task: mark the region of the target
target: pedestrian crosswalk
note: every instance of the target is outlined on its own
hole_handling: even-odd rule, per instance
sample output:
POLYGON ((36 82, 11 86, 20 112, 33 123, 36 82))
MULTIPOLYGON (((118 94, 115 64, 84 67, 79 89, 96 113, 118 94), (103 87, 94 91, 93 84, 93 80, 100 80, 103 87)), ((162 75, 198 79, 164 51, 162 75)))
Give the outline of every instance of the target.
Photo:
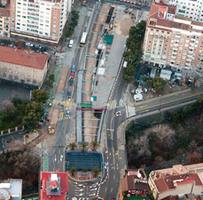
POLYGON ((53 101, 53 105, 58 106, 64 106, 64 108, 69 108, 73 106, 73 101, 72 100, 68 100, 62 101, 54 99, 53 101))
POLYGON ((117 107, 117 103, 116 100, 112 100, 108 102, 107 105, 107 109, 113 109, 117 107))

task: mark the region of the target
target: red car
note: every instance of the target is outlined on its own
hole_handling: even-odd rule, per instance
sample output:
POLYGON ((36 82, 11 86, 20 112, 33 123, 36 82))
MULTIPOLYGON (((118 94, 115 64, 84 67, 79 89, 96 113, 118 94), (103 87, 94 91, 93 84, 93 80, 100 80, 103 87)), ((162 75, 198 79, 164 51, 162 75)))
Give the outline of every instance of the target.
POLYGON ((70 72, 70 75, 68 75, 72 78, 75 78, 75 72, 70 72))

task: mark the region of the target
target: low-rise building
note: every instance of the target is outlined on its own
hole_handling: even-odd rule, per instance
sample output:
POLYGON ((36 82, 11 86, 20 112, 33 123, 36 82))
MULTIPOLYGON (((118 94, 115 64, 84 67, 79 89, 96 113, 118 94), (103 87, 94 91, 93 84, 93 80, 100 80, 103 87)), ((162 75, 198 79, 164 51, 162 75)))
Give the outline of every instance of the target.
POLYGON ((120 189, 119 199, 123 199, 123 197, 120 197, 124 194, 128 196, 138 196, 143 197, 143 199, 147 197, 150 191, 149 184, 148 186, 147 176, 142 168, 137 170, 127 170, 125 175, 121 182, 120 189))
POLYGON ((176 7, 172 5, 168 5, 163 3, 158 3, 154 2, 151 7, 147 23, 144 41, 143 50, 143 60, 163 67, 165 66, 169 66, 178 68, 182 68, 198 70, 202 70, 203 68, 203 23, 193 21, 189 18, 184 17, 176 14, 176 7))
POLYGON ((41 172, 40 175, 40 183, 41 181, 40 190, 40 199, 43 200, 51 200, 49 199, 58 200, 66 200, 66 195, 68 191, 68 174, 65 172, 41 172))
POLYGON ((39 87, 41 87, 42 84, 45 78, 47 71, 48 59, 48 55, 44 54, 37 53, 30 51, 21 49, 17 49, 6 47, 0 46, 0 78, 3 79, 16 82, 22 83, 39 87))
POLYGON ((0 199, 3 200, 10 200, 12 199, 17 200, 21 200, 22 198, 22 179, 8 179, 10 180, 5 180, 1 182, 0 183, 0 199))
POLYGON ((203 194, 203 163, 199 163, 201 164, 188 165, 182 166, 184 165, 175 165, 171 168, 164 169, 153 171, 149 174, 149 177, 148 182, 153 195, 155 199, 159 200, 171 197, 182 197, 185 195, 190 195, 199 196, 203 194))

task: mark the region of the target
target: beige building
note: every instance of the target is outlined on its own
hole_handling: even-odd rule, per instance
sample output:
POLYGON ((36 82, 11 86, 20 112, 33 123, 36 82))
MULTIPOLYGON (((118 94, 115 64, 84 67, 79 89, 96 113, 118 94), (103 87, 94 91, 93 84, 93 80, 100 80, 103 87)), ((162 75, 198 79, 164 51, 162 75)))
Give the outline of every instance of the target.
POLYGON ((0 37, 10 37, 10 29, 11 25, 10 10, 10 5, 8 0, 8 2, 4 0, 5 1, 1 0, 0 1, 0 6, 1 4, 0 9, 0 37))
POLYGON ((176 6, 167 5, 162 3, 157 3, 153 2, 151 7, 147 24, 144 42, 143 49, 143 60, 160 66, 164 66, 168 65, 173 67, 190 69, 191 68, 201 70, 203 67, 203 22, 195 22, 190 19, 176 14, 176 6))
POLYGON ((7 47, 0 46, 0 78, 3 79, 21 83, 23 83, 39 87, 41 87, 47 72, 48 57, 49 56, 45 54, 35 53, 20 49, 15 49, 7 47))
POLYGON ((71 10, 72 0, 11 0, 11 18, 12 22, 11 29, 11 35, 16 35, 39 40, 53 43, 57 43, 62 35, 64 26, 65 26, 68 16, 68 15, 71 10))
POLYGON ((201 164, 188 165, 182 166, 184 165, 175 165, 171 168, 164 169, 160 170, 152 171, 149 176, 148 183, 151 190, 155 199, 159 200, 164 199, 171 196, 175 196, 182 197, 185 195, 192 195, 199 196, 203 195, 203 163, 199 163, 201 164))

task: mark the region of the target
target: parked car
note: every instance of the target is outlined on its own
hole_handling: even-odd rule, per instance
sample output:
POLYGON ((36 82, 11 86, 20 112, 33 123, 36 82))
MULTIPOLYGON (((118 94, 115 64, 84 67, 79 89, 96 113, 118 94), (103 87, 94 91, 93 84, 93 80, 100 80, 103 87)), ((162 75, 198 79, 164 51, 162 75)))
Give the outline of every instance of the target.
POLYGON ((68 44, 68 47, 71 48, 73 47, 74 40, 72 39, 71 39, 68 44))

